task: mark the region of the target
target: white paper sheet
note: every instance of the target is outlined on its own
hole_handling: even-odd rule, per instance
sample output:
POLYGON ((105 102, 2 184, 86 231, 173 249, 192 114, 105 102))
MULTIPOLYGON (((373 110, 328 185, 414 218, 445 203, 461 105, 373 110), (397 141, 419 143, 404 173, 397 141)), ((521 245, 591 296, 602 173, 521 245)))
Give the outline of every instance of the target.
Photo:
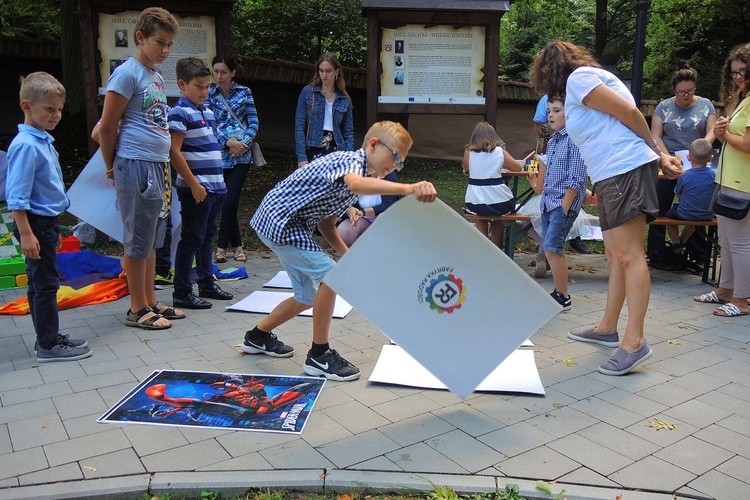
POLYGON ((273 278, 262 286, 269 288, 292 289, 291 281, 286 271, 282 270, 277 273, 273 278))
MULTIPOLYGON (((525 349, 519 349, 510 354, 485 380, 480 383, 476 390, 488 392, 516 392, 545 395, 545 392, 535 362, 533 350, 525 349)), ((368 380, 372 382, 433 389, 446 389, 446 386, 400 347, 392 345, 384 345, 375 367, 368 380)))
MULTIPOLYGON (((288 298, 293 297, 294 293, 262 291, 253 292, 242 300, 226 307, 227 309, 248 312, 269 314, 279 303, 288 298)), ((352 306, 345 300, 341 297, 337 296, 333 314, 333 318, 343 318, 352 310, 352 306)), ((301 313, 299 316, 312 317, 312 308, 301 313)))
POLYGON ((692 164, 688 158, 689 150, 679 150, 675 152, 675 157, 679 157, 682 162, 682 167, 684 171, 686 171, 692 168, 692 164))
MULTIPOLYGON (((110 185, 110 181, 105 175, 106 168, 100 151, 98 149, 73 183, 67 193, 70 200, 70 206, 67 211, 122 244, 123 236, 123 224, 116 199, 115 188, 110 185)), ((173 262, 177 244, 180 238, 181 226, 180 203, 174 188, 173 187, 171 200, 173 229, 172 234, 171 256, 173 262)))
POLYGON ((524 341, 561 310, 560 306, 523 270, 458 214, 440 200, 427 204, 417 202, 413 195, 397 202, 381 215, 341 259, 325 279, 326 283, 460 397, 466 397, 507 357, 524 341))

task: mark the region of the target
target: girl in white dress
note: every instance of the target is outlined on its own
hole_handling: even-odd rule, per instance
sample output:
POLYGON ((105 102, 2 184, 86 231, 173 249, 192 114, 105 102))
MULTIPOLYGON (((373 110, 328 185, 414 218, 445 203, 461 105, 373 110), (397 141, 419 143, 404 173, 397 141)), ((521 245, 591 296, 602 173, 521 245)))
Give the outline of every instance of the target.
MULTIPOLYGON (((512 192, 502 178, 502 170, 521 171, 523 167, 521 163, 515 160, 503 147, 504 143, 498 136, 494 128, 488 122, 480 122, 476 126, 471 136, 470 142, 465 148, 462 164, 463 172, 469 175, 469 181, 465 197, 466 210, 470 213, 482 216, 496 216, 508 214, 513 211, 515 204, 515 199, 512 192)), ((477 229, 499 246, 502 238, 502 223, 498 224, 498 228, 490 227, 496 225, 487 221, 475 220, 477 229)))

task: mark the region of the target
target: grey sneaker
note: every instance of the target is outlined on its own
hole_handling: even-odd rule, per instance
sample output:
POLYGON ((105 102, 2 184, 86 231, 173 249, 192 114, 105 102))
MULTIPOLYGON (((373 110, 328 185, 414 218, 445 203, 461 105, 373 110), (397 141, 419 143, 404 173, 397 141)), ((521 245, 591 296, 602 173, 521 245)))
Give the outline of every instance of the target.
MULTIPOLYGON (((88 347, 88 342, 84 339, 73 339, 69 338, 69 335, 58 334, 57 341, 58 343, 65 342, 71 346, 77 348, 83 348, 88 347)), ((34 348, 34 354, 36 355, 38 351, 38 341, 35 341, 34 348)))
POLYGON ((585 327, 569 331, 567 335, 570 339, 582 342, 591 343, 607 347, 619 347, 619 337, 618 332, 604 333, 596 333, 595 326, 585 327))
POLYGON ((360 378, 360 370, 338 354, 336 350, 329 350, 319 357, 312 357, 310 350, 303 366, 303 371, 309 375, 318 376, 323 376, 331 380, 338 381, 350 381, 360 378))
POLYGON ((69 341, 59 337, 57 344, 50 349, 45 349, 38 346, 36 354, 37 361, 40 363, 64 361, 74 361, 90 357, 92 354, 90 347, 73 347, 69 341))
POLYGON ((643 344, 637 350, 632 353, 628 353, 624 348, 620 347, 612 358, 598 368, 598 370, 601 374, 616 376, 623 375, 629 372, 641 363, 651 357, 653 352, 644 338, 643 344))
POLYGON ((277 338, 276 334, 270 333, 263 341, 251 341, 246 333, 244 342, 241 347, 244 352, 250 354, 264 354, 273 357, 289 357, 293 356, 294 348, 285 344, 277 338))

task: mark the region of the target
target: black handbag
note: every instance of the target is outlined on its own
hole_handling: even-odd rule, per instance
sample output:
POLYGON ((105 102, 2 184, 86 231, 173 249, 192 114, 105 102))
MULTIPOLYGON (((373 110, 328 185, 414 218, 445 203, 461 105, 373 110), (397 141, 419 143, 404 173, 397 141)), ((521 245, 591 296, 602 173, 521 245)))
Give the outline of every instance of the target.
POLYGON ((735 220, 741 220, 745 218, 750 210, 750 200, 736 198, 723 193, 719 192, 713 205, 712 210, 715 214, 735 220))
MULTIPOLYGON (((729 218, 735 220, 741 220, 745 218, 750 210, 750 200, 737 198, 721 192, 721 177, 716 185, 711 205, 711 210, 717 215, 729 218)), ((721 156, 721 160, 722 178, 723 176, 723 168, 724 152, 722 149, 721 156)), ((726 148, 726 142, 723 147, 726 148)))

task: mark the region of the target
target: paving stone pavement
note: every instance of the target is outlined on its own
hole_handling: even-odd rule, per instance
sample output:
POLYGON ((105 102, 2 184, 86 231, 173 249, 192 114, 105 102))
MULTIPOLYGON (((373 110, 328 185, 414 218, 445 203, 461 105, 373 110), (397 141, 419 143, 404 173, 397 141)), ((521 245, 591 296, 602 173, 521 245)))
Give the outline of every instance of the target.
MULTIPOLYGON (((448 485, 460 492, 492 491, 514 482, 527 498, 553 498, 564 489, 566 498, 628 500, 686 498, 747 499, 750 487, 750 318, 715 318, 712 306, 693 302, 692 296, 712 289, 693 274, 653 270, 651 302, 646 322, 647 336, 655 355, 634 372, 624 377, 606 377, 595 370, 613 350, 567 340, 567 330, 598 321, 606 300, 607 265, 602 255, 569 255, 573 309, 560 314, 531 337, 546 396, 476 393, 462 400, 448 392, 372 384, 366 381, 387 338, 356 311, 331 325, 332 346, 362 369, 363 377, 356 382, 328 382, 302 436, 99 423, 94 420, 156 368, 268 374, 300 374, 311 337, 311 319, 299 317, 275 331, 281 339, 297 348, 295 356, 287 359, 240 355, 241 335, 260 319, 259 315, 225 311, 222 303, 207 311, 191 311, 170 330, 149 332, 123 326, 122 322, 128 299, 60 312, 62 333, 87 338, 95 355, 79 362, 38 364, 33 356, 34 334, 30 317, 0 316, 0 498, 141 497, 144 492, 197 494, 205 488, 235 495, 254 487, 325 491, 432 489, 432 485, 448 485), (536 480, 552 481, 553 496, 535 489, 536 480), (649 425, 657 419, 675 425, 674 430, 659 430, 649 425)), ((239 299, 258 289, 281 268, 272 253, 254 252, 246 266, 251 279, 222 284, 239 299)), ((24 289, 0 292, 2 303, 24 295, 24 289)), ((519 254, 515 262, 531 274, 530 255, 519 254)), ((549 292, 553 286, 550 277, 536 281, 549 292)), ((157 297, 170 302, 171 290, 160 290, 157 297)), ((498 305, 498 326, 503 314, 513 314, 498 305)))

